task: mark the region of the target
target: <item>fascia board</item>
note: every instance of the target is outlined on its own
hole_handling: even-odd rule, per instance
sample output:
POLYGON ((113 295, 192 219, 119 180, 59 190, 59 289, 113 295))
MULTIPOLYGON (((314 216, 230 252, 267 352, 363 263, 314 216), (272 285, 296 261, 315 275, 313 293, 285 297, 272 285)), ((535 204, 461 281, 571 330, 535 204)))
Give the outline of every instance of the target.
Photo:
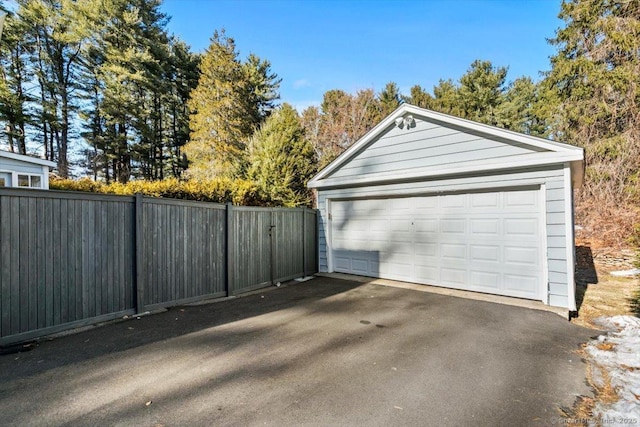
POLYGON ((402 173, 396 172, 392 174, 381 176, 369 176, 329 179, 315 182, 309 182, 308 187, 320 189, 325 188, 356 186, 418 180, 444 176, 459 175, 500 170, 526 168, 577 161, 582 161, 582 153, 572 152, 564 153, 544 153, 526 154, 517 159, 513 157, 508 162, 503 159, 497 159, 493 162, 481 161, 469 162, 459 166, 451 166, 447 168, 409 173, 402 173))
POLYGON ((18 154, 6 151, 0 151, 0 157, 3 157, 24 162, 29 163, 35 164, 43 166, 48 166, 52 168, 56 166, 56 163, 48 160, 42 159, 37 158, 25 155, 18 154))

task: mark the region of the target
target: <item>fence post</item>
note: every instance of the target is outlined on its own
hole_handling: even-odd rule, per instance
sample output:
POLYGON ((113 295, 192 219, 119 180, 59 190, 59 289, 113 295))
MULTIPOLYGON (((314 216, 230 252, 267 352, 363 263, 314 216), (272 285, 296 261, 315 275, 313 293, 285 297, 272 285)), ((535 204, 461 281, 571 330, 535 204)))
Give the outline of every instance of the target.
POLYGON ((134 242, 135 264, 135 281, 136 303, 136 310, 138 314, 144 312, 144 300, 145 286, 144 279, 145 275, 144 266, 143 235, 144 231, 143 214, 143 198, 142 194, 138 193, 135 196, 134 216, 135 222, 135 238, 134 242))
POLYGON ((318 213, 318 209, 313 209, 314 217, 314 255, 315 253, 314 262, 314 272, 319 272, 319 259, 320 255, 319 248, 319 223, 320 219, 318 213))
POLYGON ((302 214, 302 265, 303 277, 307 277, 306 250, 307 237, 306 224, 306 217, 307 213, 306 208, 303 207, 301 210, 302 214))
POLYGON ((233 219, 233 207, 232 203, 227 203, 226 206, 225 235, 225 291, 227 297, 232 296, 233 292, 233 255, 233 242, 232 227, 234 226, 233 219))
POLYGON ((273 209, 269 211, 269 226, 268 230, 269 244, 269 266, 270 284, 273 285, 275 284, 274 278, 275 276, 275 252, 276 248, 275 239, 278 236, 274 236, 274 228, 276 227, 275 223, 274 216, 275 211, 273 209))

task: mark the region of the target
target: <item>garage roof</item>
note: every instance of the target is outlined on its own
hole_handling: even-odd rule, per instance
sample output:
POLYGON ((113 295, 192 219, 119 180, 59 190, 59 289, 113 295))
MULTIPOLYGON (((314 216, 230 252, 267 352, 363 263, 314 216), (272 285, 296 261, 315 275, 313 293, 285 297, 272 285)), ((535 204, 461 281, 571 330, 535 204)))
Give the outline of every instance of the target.
POLYGON ((56 163, 48 160, 20 154, 2 150, 0 150, 0 157, 2 157, 23 162, 34 164, 42 166, 47 166, 53 169, 56 165, 56 163))
MULTIPOLYGON (((311 188, 331 188, 391 183, 406 181, 415 181, 453 175, 476 173, 487 173, 498 170, 528 168, 548 165, 569 163, 571 167, 573 184, 578 187, 582 183, 584 167, 584 150, 579 147, 527 135, 420 108, 409 104, 403 104, 317 174, 307 185, 311 188), (392 132, 409 132, 416 127, 416 123, 440 130, 454 130, 458 133, 472 135, 478 140, 489 141, 494 144, 499 143, 509 147, 517 147, 523 149, 507 156, 486 157, 491 151, 484 151, 484 156, 477 151, 477 156, 469 151, 464 159, 441 164, 430 162, 422 167, 405 168, 401 166, 385 173, 367 173, 364 168, 351 167, 350 173, 340 173, 341 168, 349 169, 348 163, 357 164, 362 153, 384 137, 393 137, 397 135, 392 132)), ((422 145, 421 150, 426 150, 427 156, 435 138, 428 141, 414 140, 422 145)), ((390 162, 394 161, 393 156, 389 156, 390 162)))

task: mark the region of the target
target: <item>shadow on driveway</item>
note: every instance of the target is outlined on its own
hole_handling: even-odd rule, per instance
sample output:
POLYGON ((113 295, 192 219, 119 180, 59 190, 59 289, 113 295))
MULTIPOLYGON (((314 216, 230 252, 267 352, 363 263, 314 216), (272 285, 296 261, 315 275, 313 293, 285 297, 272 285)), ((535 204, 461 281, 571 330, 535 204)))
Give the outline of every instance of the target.
POLYGON ((176 308, 161 314, 123 322, 43 343, 31 352, 0 357, 0 425, 305 425, 548 425, 559 420, 558 408, 571 406, 577 396, 591 393, 585 382, 585 366, 575 351, 595 332, 572 325, 555 314, 428 293, 328 278, 318 278, 304 283, 215 304, 176 308))
POLYGON ((244 296, 208 304, 171 307, 165 312, 139 317, 135 315, 124 321, 113 321, 96 328, 81 332, 51 339, 44 338, 28 347, 29 351, 12 354, 0 355, 0 384, 13 379, 40 373, 47 370, 127 350, 206 329, 292 307, 302 303, 307 303, 350 290, 362 284, 339 280, 329 281, 318 287, 293 285, 280 288, 269 288, 244 296))

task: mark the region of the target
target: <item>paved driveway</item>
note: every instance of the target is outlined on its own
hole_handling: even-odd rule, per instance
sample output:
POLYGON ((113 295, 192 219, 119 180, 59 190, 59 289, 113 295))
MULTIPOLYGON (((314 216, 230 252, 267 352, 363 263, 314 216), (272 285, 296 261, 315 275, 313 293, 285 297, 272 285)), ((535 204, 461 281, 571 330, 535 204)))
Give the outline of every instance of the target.
POLYGON ((377 425, 381 426, 548 425, 558 418, 558 408, 572 405, 576 396, 590 394, 585 382, 585 366, 574 351, 595 332, 574 326, 555 314, 404 289, 318 277, 311 281, 219 303, 171 309, 165 313, 126 321, 45 342, 29 352, 0 356, 0 425, 134 425, 138 426, 215 425, 377 425))

